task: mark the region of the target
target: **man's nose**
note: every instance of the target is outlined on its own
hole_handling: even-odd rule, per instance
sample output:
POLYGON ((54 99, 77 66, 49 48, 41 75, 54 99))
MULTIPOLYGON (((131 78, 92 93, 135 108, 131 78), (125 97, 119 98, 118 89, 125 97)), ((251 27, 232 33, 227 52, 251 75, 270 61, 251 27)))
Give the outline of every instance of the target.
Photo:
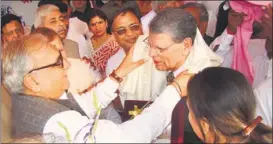
MULTIPOLYGON (((60 26, 65 26, 66 20, 60 20, 59 23, 60 26)), ((68 23, 68 20, 67 21, 68 23)))
POLYGON ((126 36, 130 36, 134 35, 134 33, 130 28, 126 30, 126 36))
POLYGON ((153 57, 157 55, 157 54, 156 50, 150 47, 149 54, 150 57, 153 57))
POLYGON ((15 40, 19 37, 19 36, 20 35, 15 32, 13 32, 12 39, 15 40))

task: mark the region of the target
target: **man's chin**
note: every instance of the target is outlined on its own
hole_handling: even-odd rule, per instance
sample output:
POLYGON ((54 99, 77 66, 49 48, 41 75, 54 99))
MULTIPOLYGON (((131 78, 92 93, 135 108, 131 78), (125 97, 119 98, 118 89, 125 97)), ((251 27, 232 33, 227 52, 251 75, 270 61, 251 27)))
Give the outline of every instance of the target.
POLYGON ((67 34, 68 33, 63 33, 59 34, 59 35, 62 40, 66 38, 67 34))
POLYGON ((166 71, 166 68, 165 67, 160 65, 158 67, 156 64, 156 69, 160 71, 166 71))
POLYGON ((70 83, 68 81, 65 85, 64 83, 64 89, 68 90, 70 86, 70 83))

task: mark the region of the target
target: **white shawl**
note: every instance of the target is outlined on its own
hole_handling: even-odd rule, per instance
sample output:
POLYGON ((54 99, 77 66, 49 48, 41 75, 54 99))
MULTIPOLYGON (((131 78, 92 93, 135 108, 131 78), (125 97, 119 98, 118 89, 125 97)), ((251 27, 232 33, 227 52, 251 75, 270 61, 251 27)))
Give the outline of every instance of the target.
MULTIPOLYGON (((149 57, 149 48, 145 42, 142 41, 148 36, 146 35, 141 35, 138 39, 135 45, 133 60, 136 61, 143 58, 147 60, 147 62, 133 71, 133 72, 129 73, 127 77, 126 77, 121 85, 120 90, 123 93, 127 93, 133 97, 127 97, 127 100, 154 100, 161 92, 166 86, 166 78, 167 72, 159 71, 155 68, 152 58, 149 57)), ((219 66, 223 63, 223 59, 212 51, 205 42, 199 30, 197 28, 197 32, 193 47, 183 66, 189 73, 197 73, 207 67, 219 66)))
POLYGON ((193 48, 192 48, 190 53, 185 62, 183 65, 184 69, 188 70, 189 73, 197 73, 208 67, 220 66, 223 62, 223 58, 222 58, 212 51, 209 47, 205 42, 198 28, 197 27, 197 31, 196 36, 194 42, 193 48))
POLYGON ((154 64, 152 58, 149 57, 149 48, 145 42, 142 41, 146 38, 147 38, 147 35, 141 35, 136 42, 133 56, 133 61, 136 61, 143 58, 147 60, 147 62, 130 73, 127 76, 124 80, 119 89, 122 93, 127 93, 127 97, 126 100, 142 100, 153 101, 161 92, 166 86, 166 72, 159 71, 156 69, 154 64))

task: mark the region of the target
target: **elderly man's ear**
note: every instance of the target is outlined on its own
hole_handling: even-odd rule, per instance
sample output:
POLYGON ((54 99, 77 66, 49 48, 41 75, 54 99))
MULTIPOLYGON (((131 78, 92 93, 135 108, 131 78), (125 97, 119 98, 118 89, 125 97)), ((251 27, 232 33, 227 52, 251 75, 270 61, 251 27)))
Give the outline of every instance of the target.
POLYGON ((39 84, 35 77, 33 75, 29 74, 28 74, 24 76, 23 83, 25 88, 30 91, 37 93, 39 93, 41 89, 39 84))
POLYGON ((187 37, 189 38, 186 38, 184 39, 182 45, 183 43, 183 51, 182 55, 185 56, 189 55, 190 52, 193 44, 192 42, 193 42, 191 38, 187 37))

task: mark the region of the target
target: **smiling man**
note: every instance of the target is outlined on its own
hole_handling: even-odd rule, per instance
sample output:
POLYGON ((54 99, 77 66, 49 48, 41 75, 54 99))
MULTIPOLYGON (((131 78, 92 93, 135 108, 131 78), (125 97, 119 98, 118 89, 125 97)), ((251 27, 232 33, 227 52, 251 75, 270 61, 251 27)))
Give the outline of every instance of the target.
POLYGON ((124 108, 125 101, 128 100, 153 101, 155 100, 157 96, 163 89, 166 85, 166 73, 156 70, 152 60, 148 55, 149 52, 147 48, 147 44, 143 41, 147 36, 142 36, 142 28, 140 20, 135 14, 132 9, 128 9, 122 10, 116 14, 114 18, 112 28, 114 36, 121 48, 119 51, 108 60, 106 68, 106 75, 109 75, 113 70, 117 68, 132 47, 136 47, 134 53, 134 59, 137 60, 142 58, 146 58, 147 62, 141 67, 132 72, 131 74, 126 77, 126 81, 122 83, 120 89, 119 87, 121 104, 114 104, 116 108, 120 109, 124 108))
POLYGON ((45 27, 54 30, 59 36, 62 40, 64 44, 65 51, 68 58, 80 58, 79 50, 78 45, 77 43, 71 40, 66 39, 69 27, 69 23, 64 14, 61 13, 59 8, 56 6, 52 4, 46 4, 41 6, 36 10, 35 14, 34 25, 35 28, 41 27, 45 27))

